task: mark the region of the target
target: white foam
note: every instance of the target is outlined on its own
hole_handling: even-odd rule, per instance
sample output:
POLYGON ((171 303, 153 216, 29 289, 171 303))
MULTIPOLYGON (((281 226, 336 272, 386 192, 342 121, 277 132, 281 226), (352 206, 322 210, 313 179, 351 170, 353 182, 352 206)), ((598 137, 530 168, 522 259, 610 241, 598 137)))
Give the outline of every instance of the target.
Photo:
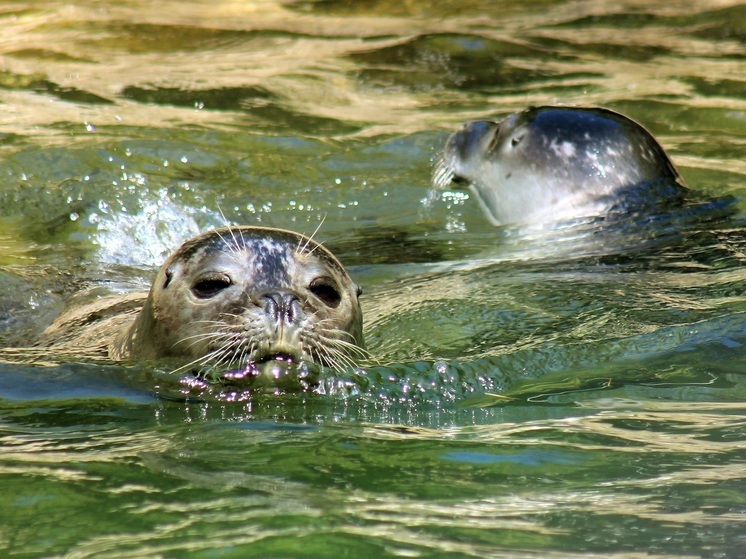
POLYGON ((92 240, 98 247, 97 258, 100 262, 132 266, 160 266, 167 256, 187 239, 200 233, 200 228, 194 216, 196 210, 183 206, 172 200, 166 188, 162 188, 148 196, 141 197, 138 208, 133 211, 123 206, 116 208, 103 201, 99 204, 98 212, 89 215, 89 221, 96 226, 97 232, 92 240))

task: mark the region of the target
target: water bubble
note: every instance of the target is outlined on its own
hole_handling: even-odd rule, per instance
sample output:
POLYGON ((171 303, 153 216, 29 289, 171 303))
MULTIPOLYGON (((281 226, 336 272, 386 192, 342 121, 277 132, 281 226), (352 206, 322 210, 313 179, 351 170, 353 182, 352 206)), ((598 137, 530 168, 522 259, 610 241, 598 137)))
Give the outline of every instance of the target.
POLYGON ((470 198, 469 193, 461 191, 443 191, 441 194, 441 199, 449 202, 455 205, 459 204, 463 205, 470 198))

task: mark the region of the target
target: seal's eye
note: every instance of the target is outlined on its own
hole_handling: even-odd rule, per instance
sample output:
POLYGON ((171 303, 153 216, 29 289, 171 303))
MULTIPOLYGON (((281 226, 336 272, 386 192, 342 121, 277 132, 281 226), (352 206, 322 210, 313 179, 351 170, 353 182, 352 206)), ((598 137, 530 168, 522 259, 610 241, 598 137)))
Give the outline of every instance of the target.
POLYGON ((521 141, 522 140, 522 136, 517 136, 512 138, 511 143, 512 147, 514 147, 518 145, 521 141))
POLYGON ((192 292, 197 298, 204 299, 213 297, 231 285, 231 281, 229 277, 225 276, 217 276, 213 277, 207 277, 196 282, 192 287, 192 292))
POLYGON ((309 290, 317 297, 323 301, 328 307, 336 308, 341 303, 341 296, 335 284, 328 278, 318 278, 313 280, 309 286, 309 290))

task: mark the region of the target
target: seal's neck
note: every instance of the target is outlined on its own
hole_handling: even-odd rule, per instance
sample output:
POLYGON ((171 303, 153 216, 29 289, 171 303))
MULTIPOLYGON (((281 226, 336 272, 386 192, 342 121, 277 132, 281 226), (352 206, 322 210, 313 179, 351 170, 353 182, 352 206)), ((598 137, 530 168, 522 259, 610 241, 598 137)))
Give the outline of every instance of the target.
POLYGON ((159 357, 152 342, 153 334, 153 313, 150 297, 129 326, 123 328, 108 347, 109 358, 119 361, 134 360, 150 360, 159 357))

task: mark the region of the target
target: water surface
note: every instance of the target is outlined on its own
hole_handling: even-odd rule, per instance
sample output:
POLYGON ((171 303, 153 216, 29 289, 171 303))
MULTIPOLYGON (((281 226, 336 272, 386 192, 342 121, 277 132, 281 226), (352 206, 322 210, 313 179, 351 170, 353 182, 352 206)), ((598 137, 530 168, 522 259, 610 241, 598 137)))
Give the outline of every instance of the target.
POLYGON ((184 401, 166 375, 145 368, 73 363, 52 367, 0 363, 0 548, 6 557, 740 557, 746 547, 746 435, 744 217, 746 186, 746 9, 737 2, 439 2, 202 2, 5 2, 0 8, 0 341, 4 346, 25 344, 59 313, 72 293, 85 289, 97 294, 146 289, 159 263, 186 237, 226 222, 284 227, 318 236, 362 284, 368 346, 379 362, 354 371, 331 372, 317 392, 184 401), (644 123, 668 150, 688 184, 705 198, 735 197, 727 212, 659 215, 612 231, 529 232, 491 226, 467 191, 431 189, 430 174, 446 135, 467 119, 500 117, 527 106, 552 103, 608 106, 644 123))

